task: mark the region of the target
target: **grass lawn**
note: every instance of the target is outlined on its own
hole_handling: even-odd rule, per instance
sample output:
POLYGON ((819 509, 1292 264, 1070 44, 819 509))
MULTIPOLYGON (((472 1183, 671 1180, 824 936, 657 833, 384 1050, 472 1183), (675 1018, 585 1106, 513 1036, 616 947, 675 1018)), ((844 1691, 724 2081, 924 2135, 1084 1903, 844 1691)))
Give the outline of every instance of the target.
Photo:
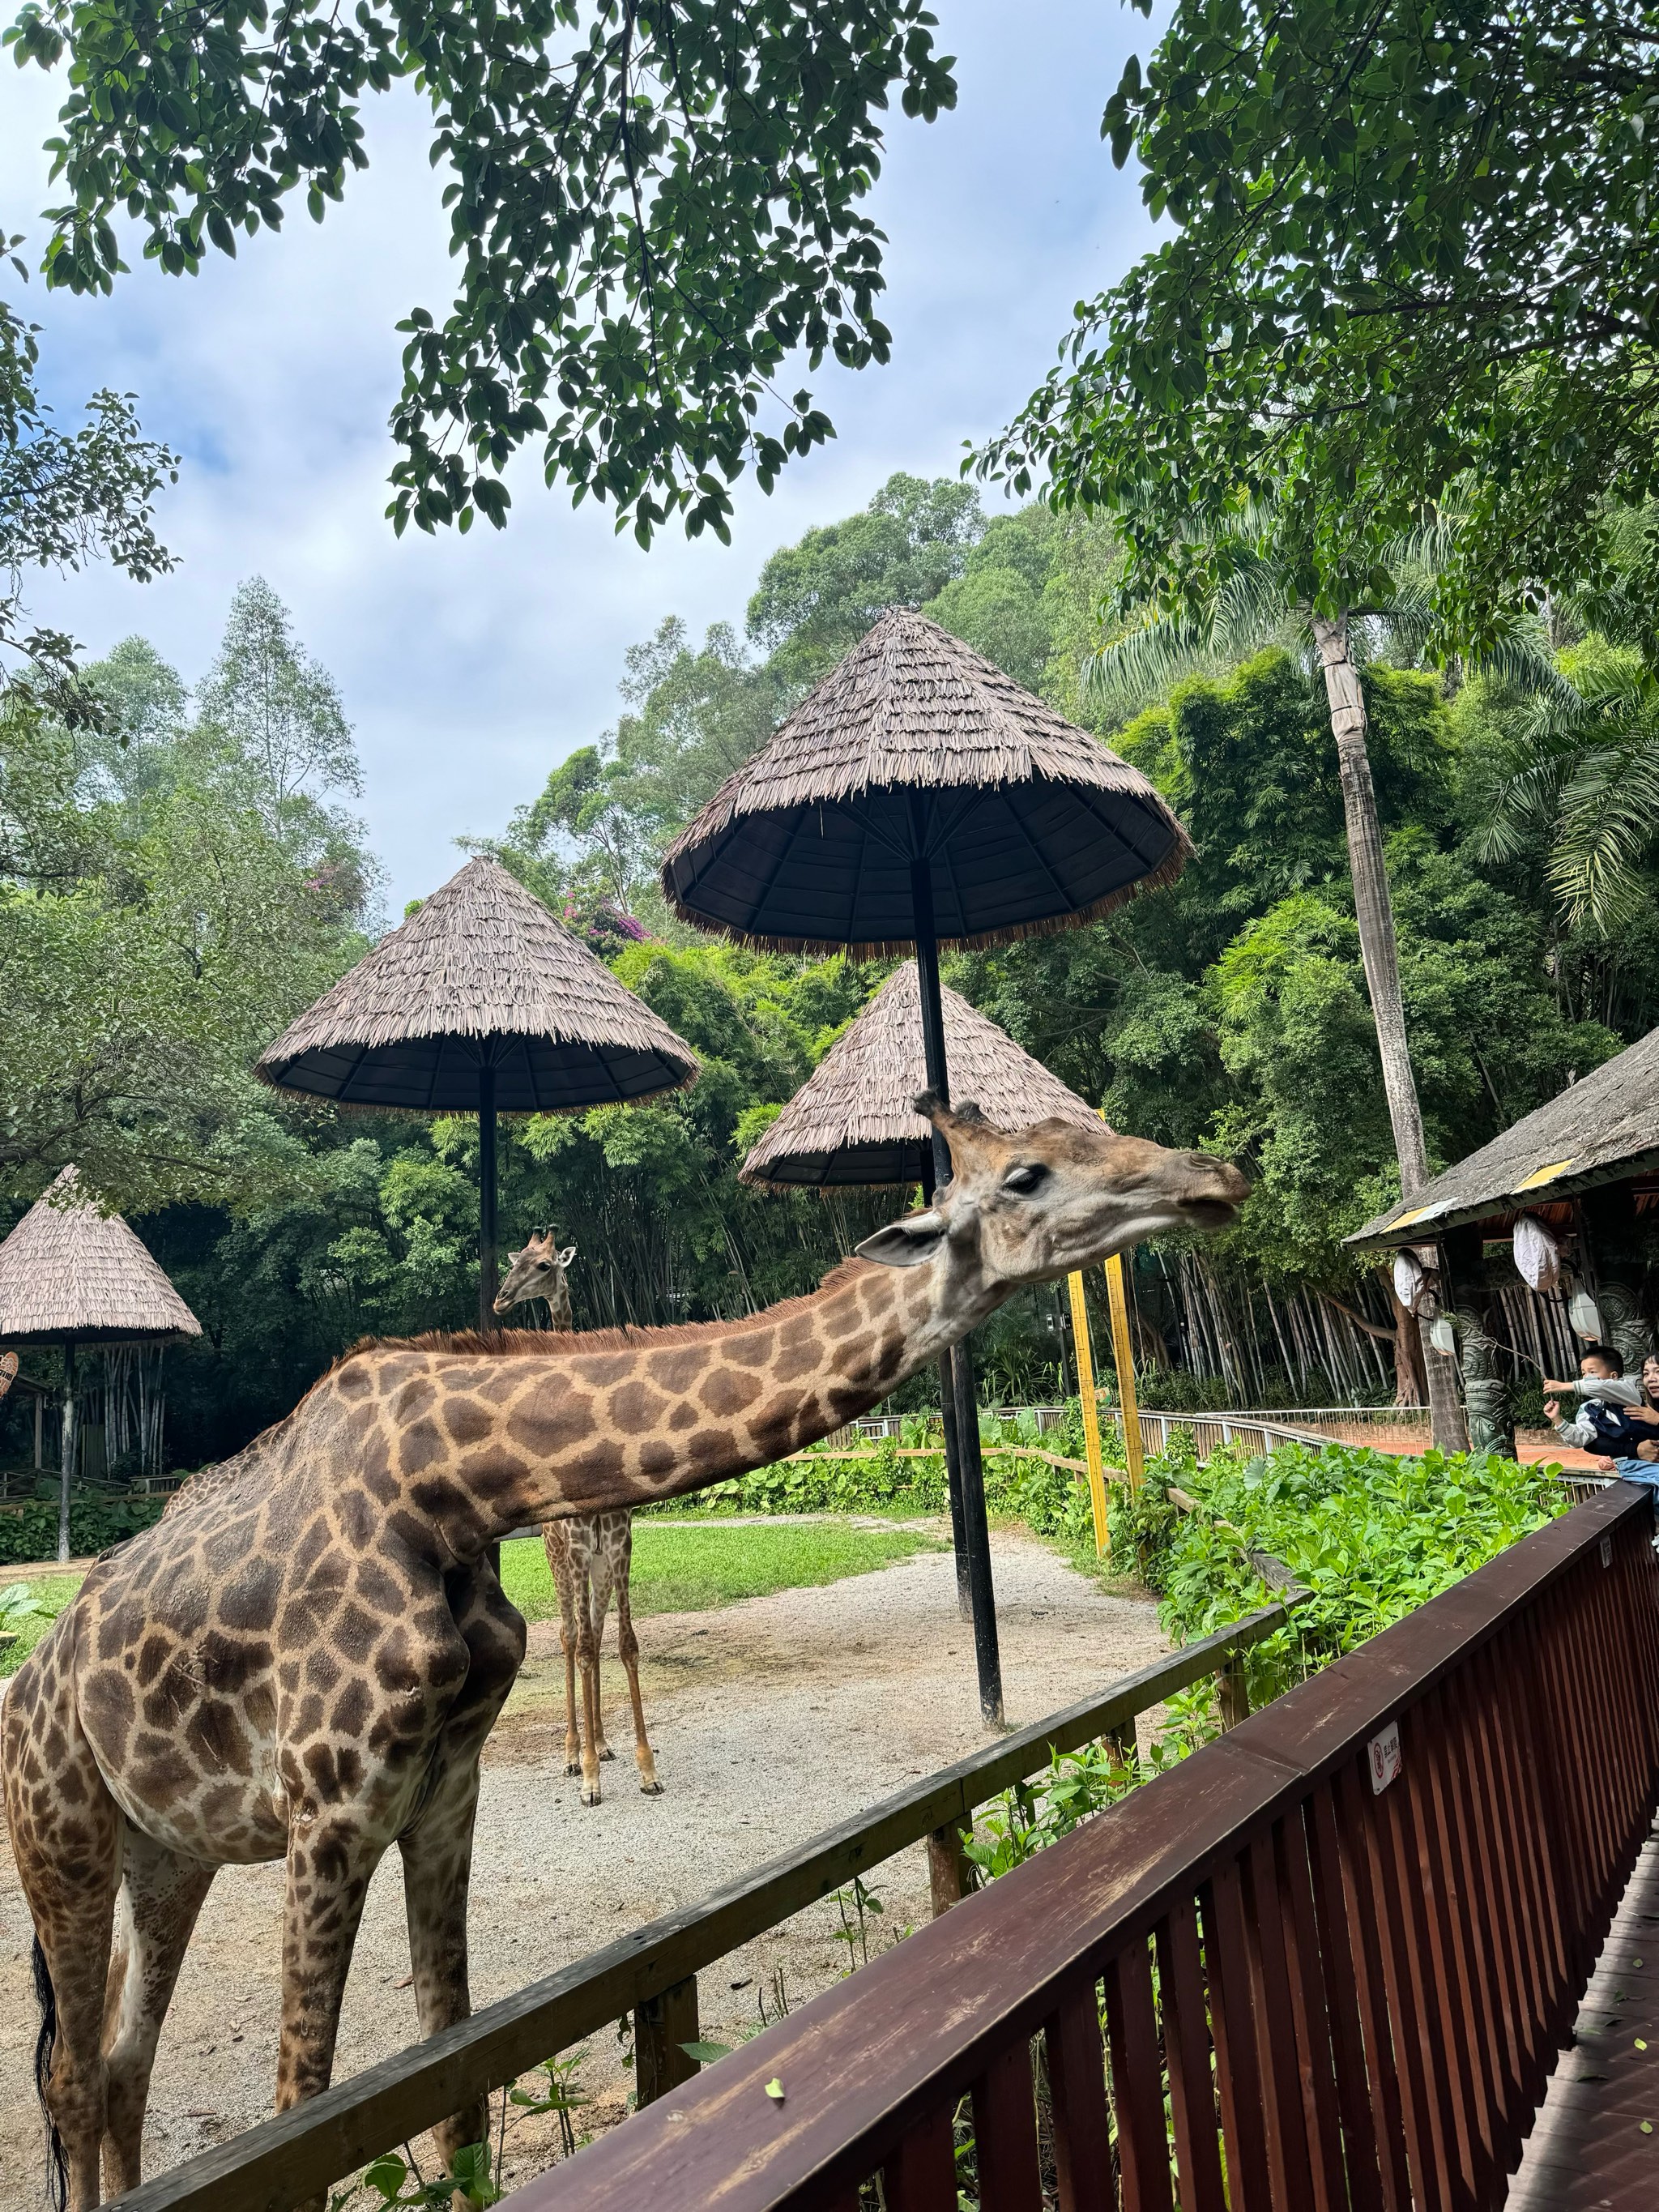
MULTIPOLYGON (((714 1608, 778 1589, 822 1585, 885 1566, 919 1552, 946 1548, 936 1540, 908 1529, 872 1530, 832 1520, 781 1523, 712 1522, 685 1524, 654 1518, 635 1521, 631 1596, 635 1615, 714 1608)), ((556 1618, 556 1607, 544 1548, 539 1540, 512 1540, 502 1547, 504 1588, 511 1599, 529 1620, 556 1618)))
MULTIPOLYGON (((15 1621, 16 1641, 0 1649, 0 1678, 15 1673, 23 1658, 48 1632, 58 1614, 80 1587, 80 1575, 68 1574, 39 1577, 27 1584, 30 1593, 46 1608, 42 1614, 27 1616, 15 1621)), ((9 1587, 15 1577, 0 1567, 0 1588, 9 1587)))
MULTIPOLYGON (((945 1548, 936 1540, 910 1530, 868 1530, 836 1521, 763 1524, 718 1522, 687 1524, 653 1519, 635 1522, 631 1591, 635 1615, 714 1608, 781 1589, 821 1585, 883 1567, 921 1551, 945 1548)), ((539 1540, 524 1540, 502 1547, 506 1593, 529 1620, 556 1618, 556 1607, 544 1548, 539 1540)), ((0 1678, 13 1674, 80 1585, 78 1575, 41 1577, 27 1585, 46 1612, 18 1620, 16 1642, 0 1650, 0 1678)))

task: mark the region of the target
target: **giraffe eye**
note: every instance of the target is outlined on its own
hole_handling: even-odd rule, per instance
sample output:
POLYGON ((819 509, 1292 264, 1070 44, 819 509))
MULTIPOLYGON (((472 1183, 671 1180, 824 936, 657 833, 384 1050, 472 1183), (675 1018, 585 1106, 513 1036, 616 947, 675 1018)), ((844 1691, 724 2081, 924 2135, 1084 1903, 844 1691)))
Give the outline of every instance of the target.
POLYGON ((1026 1195, 1036 1190, 1048 1178, 1048 1170, 1039 1164, 1033 1163, 1021 1164, 1011 1170, 1004 1178, 1004 1189, 1026 1195))

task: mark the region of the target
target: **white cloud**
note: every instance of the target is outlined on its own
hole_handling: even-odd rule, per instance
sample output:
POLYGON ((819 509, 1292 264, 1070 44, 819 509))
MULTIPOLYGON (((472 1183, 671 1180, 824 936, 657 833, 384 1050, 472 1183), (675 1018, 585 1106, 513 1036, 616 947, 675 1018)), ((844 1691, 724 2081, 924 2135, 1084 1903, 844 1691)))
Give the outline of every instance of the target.
MULTIPOLYGON (((884 318, 896 333, 893 364, 855 376, 827 368, 811 381, 840 432, 828 449, 787 468, 773 498, 741 489, 732 547, 665 534, 648 555, 614 535, 609 514, 545 490, 533 465, 516 471, 508 530, 396 540, 383 517, 392 452, 385 422, 400 378, 397 319, 417 302, 441 311, 452 287, 439 174, 428 167, 426 112, 408 88, 368 106, 372 166, 318 228, 294 202, 284 229, 177 281, 139 264, 109 300, 74 300, 31 283, 21 301, 44 325, 46 381, 62 412, 104 384, 137 392, 146 427, 185 456, 181 482, 163 505, 163 534, 182 561, 176 575, 142 588, 103 570, 39 586, 33 601, 97 652, 140 629, 193 679, 210 659, 235 582, 260 572, 293 608, 299 633, 340 682, 364 759, 369 833, 391 869, 393 909, 453 872, 457 833, 494 830, 566 753, 612 720, 623 651, 671 611, 699 625, 741 614, 763 558, 810 526, 854 511, 894 469, 952 473, 963 447, 1007 420, 1051 363, 1074 303, 1121 274, 1152 235, 1132 176, 1112 169, 1097 121, 1130 47, 1146 52, 1156 29, 1091 0, 942 0, 940 41, 959 57, 960 106, 931 127, 895 118, 875 210, 890 240, 884 318)), ((6 67, 0 74, 0 228, 27 228, 37 253, 45 231, 34 212, 52 198, 43 155, 63 81, 6 67)))

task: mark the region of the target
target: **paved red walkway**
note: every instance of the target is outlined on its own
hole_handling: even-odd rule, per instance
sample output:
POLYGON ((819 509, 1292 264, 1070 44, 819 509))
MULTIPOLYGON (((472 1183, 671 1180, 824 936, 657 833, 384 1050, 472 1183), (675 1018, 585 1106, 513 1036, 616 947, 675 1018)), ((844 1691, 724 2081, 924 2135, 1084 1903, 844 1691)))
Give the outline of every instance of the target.
POLYGON ((1653 2212, 1659 2205, 1659 1837, 1649 1838, 1580 2008, 1574 2045, 1562 2055, 1506 2200, 1505 2212, 1653 2212))

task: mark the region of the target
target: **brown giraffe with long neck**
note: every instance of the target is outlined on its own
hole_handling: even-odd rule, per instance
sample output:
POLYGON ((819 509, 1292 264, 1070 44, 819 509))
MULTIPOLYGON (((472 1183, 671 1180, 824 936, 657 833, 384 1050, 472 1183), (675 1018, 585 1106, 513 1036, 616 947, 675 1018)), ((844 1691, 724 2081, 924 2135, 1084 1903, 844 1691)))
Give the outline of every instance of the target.
MULTIPOLYGON (((158 1525, 104 1557, 12 1682, 0 1742, 13 1850, 37 1930, 38 1970, 51 1995, 43 2026, 44 2101, 67 2160, 71 2212, 100 2203, 100 2167, 112 2193, 138 2183, 143 2115, 156 2041, 192 1926, 217 1865, 287 1858, 277 2106, 288 2108, 328 2084, 343 1986, 370 1875, 391 1843, 402 1851, 416 2004, 426 2035, 467 2015, 466 1899, 482 1747, 522 1660, 526 1630, 489 1565, 489 1546, 526 1523, 670 1498, 773 1462, 862 1413, 979 1324, 1020 1285, 1051 1280, 1154 1234, 1230 1222, 1247 1186, 1226 1163, 1053 1121, 1008 1133, 925 1096, 919 1104, 948 1138, 954 1173, 931 1206, 878 1231, 813 1294, 732 1322, 638 1332, 440 1336, 362 1346, 340 1360, 288 1418, 183 1497, 158 1525)), ((457 2114, 436 2130, 446 2156, 485 2133, 482 2106, 457 2114)))
MULTIPOLYGON (((647 1739, 638 1669, 639 1648, 631 1613, 632 1508, 550 1520, 543 1529, 544 1549, 559 1606, 566 1679, 566 1773, 582 1776, 580 1802, 595 1807, 601 1802, 599 1764, 613 1757, 605 1738, 602 1707, 599 1653, 612 1590, 617 1599, 619 1652, 629 1689, 640 1787, 647 1796, 662 1794, 652 1749, 647 1739), (583 1726, 578 1724, 576 1685, 580 1668, 583 1726)), ((547 1304, 549 1329, 566 1332, 574 1329, 568 1272, 577 1254, 574 1245, 560 1250, 550 1229, 532 1232, 525 1246, 514 1255, 493 1306, 502 1316, 520 1304, 540 1298, 547 1304)))

